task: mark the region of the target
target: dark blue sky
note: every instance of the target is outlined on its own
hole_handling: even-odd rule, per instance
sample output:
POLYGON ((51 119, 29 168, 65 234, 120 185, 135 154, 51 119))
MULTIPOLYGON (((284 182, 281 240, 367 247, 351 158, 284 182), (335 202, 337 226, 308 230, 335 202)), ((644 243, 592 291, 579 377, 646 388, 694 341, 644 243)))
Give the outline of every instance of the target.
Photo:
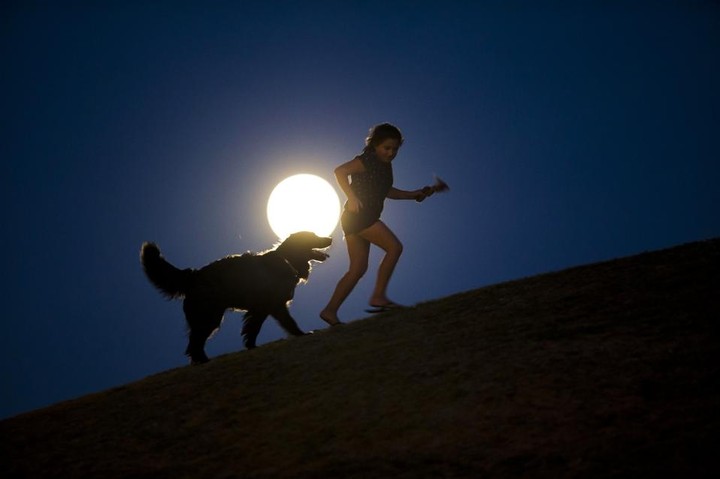
MULTIPOLYGON (((399 125, 407 139, 394 163, 396 187, 411 189, 430 183, 435 172, 451 184, 452 192, 420 203, 388 202, 384 218, 406 246, 389 291, 393 300, 412 304, 507 280, 720 235, 720 5, 716 2, 603 2, 624 6, 602 7, 596 1, 563 8, 556 2, 408 2, 257 2, 111 2, 102 7, 84 1, 49 7, 40 2, 4 2, 0 13, 2 237, 4 268, 1 418, 184 365, 185 331, 180 302, 167 303, 145 279, 137 259, 144 240, 157 241, 167 257, 179 267, 198 267, 227 254, 268 248, 276 241, 265 219, 265 204, 274 184, 293 173, 315 173, 333 182, 332 169, 360 152, 368 127, 385 120, 399 125)), ((316 266, 308 284, 300 287, 291 310, 304 330, 325 327, 317 315, 348 262, 339 228, 327 263, 316 266)), ((210 356, 240 350, 240 315, 233 312, 207 347, 210 356)), ((373 267, 340 312, 343 320, 359 319, 375 278, 373 267)), ((273 321, 267 322, 259 343, 285 337, 273 321)))

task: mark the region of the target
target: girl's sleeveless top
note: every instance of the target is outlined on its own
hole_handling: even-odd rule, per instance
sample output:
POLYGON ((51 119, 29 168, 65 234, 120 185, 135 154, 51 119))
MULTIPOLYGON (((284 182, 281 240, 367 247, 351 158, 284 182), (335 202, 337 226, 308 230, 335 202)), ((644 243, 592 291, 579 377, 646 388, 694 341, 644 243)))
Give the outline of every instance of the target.
POLYGON ((351 175, 351 188, 363 205, 358 214, 347 211, 347 202, 346 202, 341 221, 345 234, 357 233, 370 226, 379 219, 384 207, 384 201, 393 183, 393 173, 391 163, 381 162, 370 148, 366 148, 359 157, 365 168, 364 172, 351 175))

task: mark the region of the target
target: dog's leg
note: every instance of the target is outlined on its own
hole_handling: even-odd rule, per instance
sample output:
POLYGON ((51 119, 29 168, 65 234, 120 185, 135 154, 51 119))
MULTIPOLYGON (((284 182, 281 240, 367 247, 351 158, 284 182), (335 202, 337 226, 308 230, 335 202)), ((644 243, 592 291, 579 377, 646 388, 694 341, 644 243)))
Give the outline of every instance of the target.
POLYGON ((256 339, 264 322, 268 315, 267 313, 261 313, 253 311, 248 311, 243 318, 243 326, 241 334, 243 338, 244 344, 247 349, 252 349, 256 347, 256 339))
POLYGON ((189 342, 185 354, 190 357, 192 364, 202 364, 208 362, 209 359, 204 350, 204 347, 207 339, 213 331, 207 331, 205 330, 201 331, 194 329, 190 329, 189 336, 189 342))
POLYGON ((290 314, 286 306, 284 306, 271 314, 276 318, 280 324, 283 329, 288 333, 297 336, 301 336, 307 334, 301 330, 294 319, 290 314))
POLYGON ((210 361, 204 349, 207 340, 219 327, 223 317, 224 310, 211 311, 187 300, 185 300, 183 307, 189 329, 189 341, 185 354, 190 357, 193 364, 201 364, 210 361))

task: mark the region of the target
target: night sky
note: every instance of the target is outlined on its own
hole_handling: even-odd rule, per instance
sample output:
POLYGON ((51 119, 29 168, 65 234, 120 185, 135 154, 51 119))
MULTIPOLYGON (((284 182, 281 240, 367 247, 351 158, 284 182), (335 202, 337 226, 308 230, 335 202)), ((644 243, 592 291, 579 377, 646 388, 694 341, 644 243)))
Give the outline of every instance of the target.
MULTIPOLYGON (((574 2, 575 7, 559 7, 560 2, 373 2, 105 2, 48 2, 8 2, 0 6, 2 250, 4 254, 0 418, 133 381, 187 363, 182 303, 165 301, 145 278, 137 258, 142 241, 156 241, 167 258, 179 267, 199 267, 226 254, 265 250, 276 242, 265 216, 266 200, 276 183, 295 173, 313 173, 335 183, 332 170, 360 152, 369 127, 386 120, 399 126, 407 139, 394 163, 395 187, 411 190, 431 183, 435 172, 453 188, 424 202, 387 201, 383 219, 406 245, 388 294, 397 302, 413 304, 504 281, 720 235, 720 3, 712 1, 644 2, 574 2)), ((328 262, 316 265, 308 283, 299 287, 291 311, 305 330, 327 327, 317 316, 348 264, 341 231, 337 227, 328 262)), ((242 350, 240 313, 227 313, 222 330, 207 344, 210 357, 242 350)), ((374 251, 369 271, 339 313, 345 322, 363 317, 380 256, 374 251)), ((258 338, 260 344, 286 337, 271 318, 258 338)))

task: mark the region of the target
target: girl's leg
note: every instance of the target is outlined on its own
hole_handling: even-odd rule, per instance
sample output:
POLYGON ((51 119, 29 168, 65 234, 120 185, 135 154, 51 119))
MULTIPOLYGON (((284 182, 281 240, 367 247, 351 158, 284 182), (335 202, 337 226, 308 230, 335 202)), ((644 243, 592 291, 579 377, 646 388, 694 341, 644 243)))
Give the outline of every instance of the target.
POLYGON ((362 231, 360 235, 369 242, 378 246, 383 249, 386 253, 379 267, 376 284, 369 301, 370 305, 377 306, 392 304, 392 301, 387 298, 387 288, 395 267, 403 250, 403 245, 391 230, 381 221, 378 221, 370 227, 362 231))
POLYGON ((370 244, 369 241, 356 234, 346 235, 346 241, 349 257, 349 270, 339 281, 333 294, 328 303, 320 314, 321 319, 332 325, 339 324, 338 313, 340 307, 357 283, 367 270, 370 244))

